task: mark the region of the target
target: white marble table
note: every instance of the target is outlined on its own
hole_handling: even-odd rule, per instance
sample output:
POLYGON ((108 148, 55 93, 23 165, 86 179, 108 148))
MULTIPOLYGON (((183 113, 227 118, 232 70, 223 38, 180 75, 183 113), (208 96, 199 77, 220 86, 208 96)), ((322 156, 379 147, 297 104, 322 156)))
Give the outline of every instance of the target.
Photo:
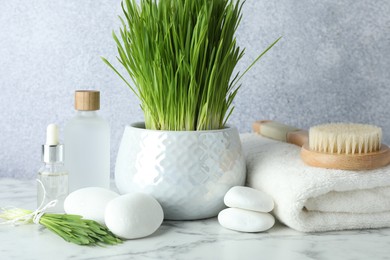
MULTIPOLYGON (((0 259, 91 259, 241 259, 303 259, 390 259, 390 229, 368 230, 336 232, 305 234, 297 232, 279 224, 267 232, 254 234, 234 232, 221 227, 215 218, 201 221, 166 221, 154 235, 143 239, 127 241, 121 245, 104 247, 91 247, 79 246, 68 243, 57 236, 37 225, 11 226, 0 226, 0 259)), ((0 206, 14 206, 35 209, 35 182, 9 179, 0 179, 0 206)))

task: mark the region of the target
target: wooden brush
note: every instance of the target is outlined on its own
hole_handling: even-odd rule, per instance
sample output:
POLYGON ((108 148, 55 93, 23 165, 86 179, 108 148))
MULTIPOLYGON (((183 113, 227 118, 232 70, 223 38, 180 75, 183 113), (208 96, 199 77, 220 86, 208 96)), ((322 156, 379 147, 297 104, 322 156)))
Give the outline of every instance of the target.
POLYGON ((253 131, 266 137, 294 144, 302 147, 301 152, 301 158, 308 165, 317 167, 350 170, 364 170, 373 169, 385 166, 390 163, 390 150, 388 146, 381 144, 382 134, 381 128, 372 125, 356 124, 347 124, 343 123, 327 124, 311 127, 309 132, 279 123, 273 121, 266 120, 262 121, 256 121, 253 125, 253 131))

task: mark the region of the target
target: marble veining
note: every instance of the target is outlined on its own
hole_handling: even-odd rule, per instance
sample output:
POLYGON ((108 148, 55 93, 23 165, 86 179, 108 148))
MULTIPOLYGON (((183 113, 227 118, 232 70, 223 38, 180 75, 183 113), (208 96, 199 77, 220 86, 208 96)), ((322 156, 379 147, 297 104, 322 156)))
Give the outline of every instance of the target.
MULTIPOLYGON (((278 224, 267 232, 251 234, 232 231, 225 229, 218 224, 216 218, 199 221, 165 221, 157 232, 147 238, 126 241, 122 245, 106 247, 86 247, 74 245, 66 242, 42 227, 36 225, 10 226, 0 226, 0 259, 7 259, 111 259, 297 259, 301 260, 308 259, 390 259, 390 229, 382 229, 313 233, 306 234, 297 232, 282 225, 278 224)), ((2 178, 0 182, 0 206, 15 206, 35 209, 35 181, 7 179, 2 178)))

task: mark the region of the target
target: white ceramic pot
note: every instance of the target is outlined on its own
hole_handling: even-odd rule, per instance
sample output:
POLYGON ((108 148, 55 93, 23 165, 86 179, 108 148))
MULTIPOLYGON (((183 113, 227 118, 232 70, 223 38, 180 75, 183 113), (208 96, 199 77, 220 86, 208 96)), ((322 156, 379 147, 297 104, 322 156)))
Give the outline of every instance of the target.
POLYGON ((246 176, 245 161, 237 128, 229 127, 220 130, 202 131, 172 131, 146 130, 143 123, 136 123, 126 127, 120 146, 117 158, 115 172, 116 185, 121 193, 140 192, 148 193, 157 199, 163 207, 165 219, 180 220, 190 220, 214 217, 224 208, 223 197, 230 188, 237 185, 244 185, 246 176))

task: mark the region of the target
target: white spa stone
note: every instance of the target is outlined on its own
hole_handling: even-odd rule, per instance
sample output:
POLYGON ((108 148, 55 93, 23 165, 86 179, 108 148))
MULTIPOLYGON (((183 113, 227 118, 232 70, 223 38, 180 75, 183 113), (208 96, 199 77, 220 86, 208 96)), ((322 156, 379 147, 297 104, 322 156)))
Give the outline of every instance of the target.
POLYGON ((83 216, 83 218, 88 219, 94 220, 104 225, 104 218, 105 208, 109 201, 119 196, 118 194, 110 190, 98 187, 87 187, 75 191, 69 194, 66 198, 64 202, 64 209, 67 214, 74 214, 83 216))
POLYGON ((228 208, 221 211, 218 216, 218 220, 221 225, 226 228, 237 231, 246 232, 261 232, 270 229, 274 225, 275 221, 274 217, 268 213, 263 213, 246 210, 235 208, 228 208))
POLYGON ((105 212, 105 221, 106 225, 114 234, 123 239, 133 239, 145 237, 155 232, 161 225, 164 217, 163 210, 158 201, 148 194, 138 193, 132 193, 130 194, 123 195, 108 203, 105 212))
POLYGON ((225 205, 229 207, 249 210, 261 212, 268 212, 272 211, 274 207, 274 203, 272 198, 267 194, 259 190, 254 189, 249 187, 239 186, 235 186, 230 189, 224 196, 224 201, 225 205))

